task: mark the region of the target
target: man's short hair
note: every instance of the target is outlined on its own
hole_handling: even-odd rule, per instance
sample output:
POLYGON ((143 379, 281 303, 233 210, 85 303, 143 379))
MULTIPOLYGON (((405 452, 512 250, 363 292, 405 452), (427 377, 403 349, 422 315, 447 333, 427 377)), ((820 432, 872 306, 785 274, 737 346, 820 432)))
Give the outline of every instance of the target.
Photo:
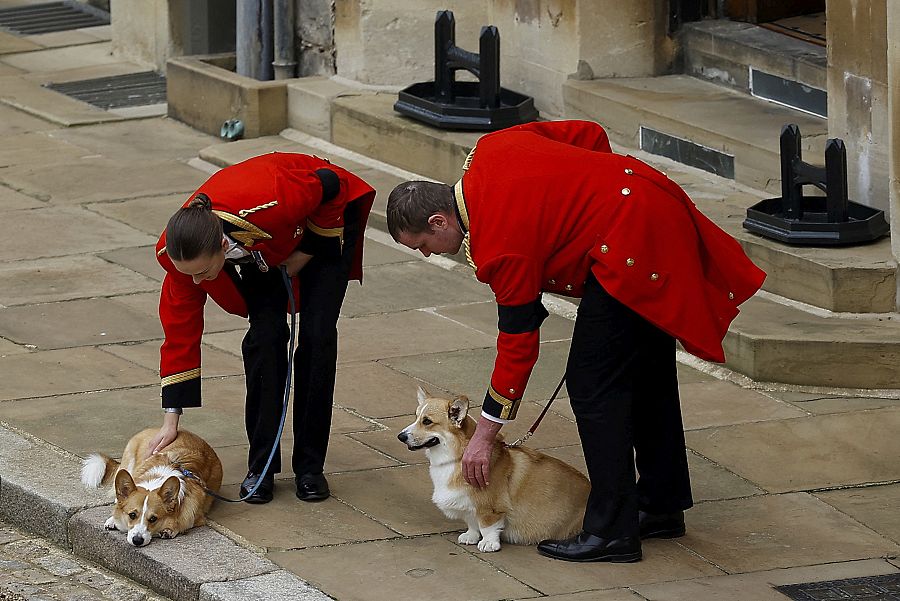
POLYGON ((452 188, 446 184, 426 181, 407 181, 395 187, 389 196, 386 209, 388 229, 392 237, 397 241, 402 231, 411 234, 417 234, 429 230, 428 219, 434 214, 440 212, 452 215, 454 211, 453 202, 454 197, 452 188))

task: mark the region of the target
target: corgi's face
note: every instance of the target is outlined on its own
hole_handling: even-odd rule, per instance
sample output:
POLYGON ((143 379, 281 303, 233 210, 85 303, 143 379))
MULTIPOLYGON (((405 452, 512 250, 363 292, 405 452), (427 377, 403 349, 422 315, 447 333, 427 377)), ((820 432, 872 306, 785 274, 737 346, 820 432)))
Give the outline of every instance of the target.
POLYGON ((451 400, 431 397, 419 386, 418 393, 418 407, 416 413, 416 420, 398 434, 398 439, 406 444, 410 450, 417 450, 431 448, 440 445, 452 446, 465 445, 464 436, 462 426, 468 412, 468 400, 464 395, 451 400))
POLYGON ((176 523, 177 513, 180 508, 180 502, 183 497, 181 480, 175 475, 168 475, 147 483, 143 486, 138 486, 128 471, 123 469, 117 473, 115 481, 116 503, 113 513, 113 519, 118 530, 127 532, 126 539, 132 546, 140 547, 148 545, 154 536, 158 537, 169 538, 177 534, 176 523))

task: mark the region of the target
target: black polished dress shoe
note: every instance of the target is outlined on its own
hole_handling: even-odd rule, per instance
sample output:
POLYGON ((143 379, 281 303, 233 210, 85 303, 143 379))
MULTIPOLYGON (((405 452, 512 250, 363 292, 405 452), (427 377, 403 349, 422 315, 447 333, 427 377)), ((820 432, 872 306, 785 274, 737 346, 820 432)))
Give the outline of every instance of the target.
POLYGON ((639 517, 640 539, 653 538, 675 538, 684 536, 686 531, 683 511, 668 513, 656 514, 639 511, 639 517))
MULTIPOLYGON (((244 500, 244 502, 254 504, 262 504, 270 502, 273 498, 274 480, 274 475, 268 473, 253 494, 244 500)), ((245 497, 253 488, 260 476, 261 475, 249 471, 241 485, 239 493, 241 498, 245 497)))
POLYGON ((577 562, 587 562, 598 561, 618 563, 634 562, 640 560, 642 556, 640 541, 632 537, 626 537, 618 539, 606 539, 584 532, 571 538, 563 540, 547 540, 539 542, 538 549, 539 554, 556 559, 577 562))
POLYGON ((320 501, 328 498, 330 494, 328 483, 323 474, 304 474, 299 476, 295 477, 296 489, 296 495, 298 499, 305 501, 320 501))

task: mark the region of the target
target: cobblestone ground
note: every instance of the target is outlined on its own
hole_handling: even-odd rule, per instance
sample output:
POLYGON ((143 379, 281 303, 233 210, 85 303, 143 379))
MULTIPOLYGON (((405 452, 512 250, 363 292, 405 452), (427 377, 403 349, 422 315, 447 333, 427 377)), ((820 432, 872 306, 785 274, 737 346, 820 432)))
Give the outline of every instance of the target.
POLYGON ((129 580, 75 556, 45 540, 14 529, 7 522, 0 521, 0 601, 166 601, 167 598, 159 596, 129 580))

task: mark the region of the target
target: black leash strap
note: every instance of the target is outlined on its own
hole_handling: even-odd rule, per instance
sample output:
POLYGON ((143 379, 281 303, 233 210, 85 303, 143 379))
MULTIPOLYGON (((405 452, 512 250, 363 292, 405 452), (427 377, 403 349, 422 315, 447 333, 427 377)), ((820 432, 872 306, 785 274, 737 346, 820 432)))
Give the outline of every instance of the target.
POLYGON ((176 462, 172 465, 177 469, 187 478, 197 481, 206 494, 224 502, 235 503, 242 502, 254 495, 263 480, 269 469, 283 432, 290 395, 294 349, 296 334, 296 309, 293 291, 292 279, 287 275, 287 270, 285 266, 281 266, 281 275, 288 293, 291 317, 290 338, 287 373, 285 383, 282 415, 276 437, 267 461, 255 485, 250 489, 246 495, 237 499, 229 499, 218 494, 207 487, 203 480, 176 462))
POLYGON ((504 445, 509 448, 518 447, 526 441, 533 435, 555 399, 559 393, 565 381, 566 377, 564 374, 551 397, 539 416, 526 434, 512 443, 504 445))

